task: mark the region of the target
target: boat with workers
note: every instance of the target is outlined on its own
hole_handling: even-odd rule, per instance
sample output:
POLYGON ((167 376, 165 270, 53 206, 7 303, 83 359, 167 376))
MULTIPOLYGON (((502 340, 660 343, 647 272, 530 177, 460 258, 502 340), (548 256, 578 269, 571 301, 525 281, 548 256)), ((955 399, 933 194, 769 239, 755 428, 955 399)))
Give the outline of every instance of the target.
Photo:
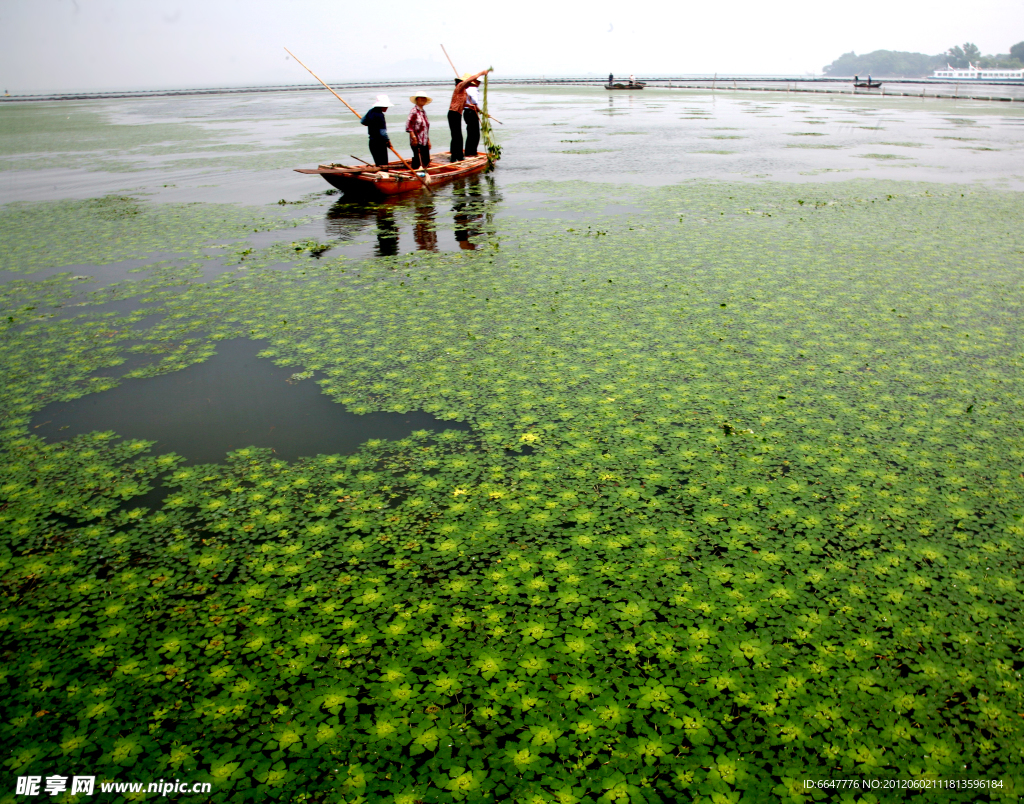
POLYGON ((393 161, 381 166, 365 164, 359 165, 348 165, 337 163, 320 164, 316 169, 295 169, 299 173, 320 175, 333 187, 347 193, 361 193, 394 195, 420 189, 426 184, 431 186, 478 173, 487 169, 489 162, 488 155, 484 154, 470 157, 454 163, 449 161, 448 151, 431 155, 430 163, 425 169, 409 170, 406 162, 393 161))
POLYGON ((614 75, 610 73, 608 77, 608 81, 603 85, 606 90, 641 90, 646 86, 645 82, 637 81, 633 75, 629 76, 628 82, 615 82, 614 75))
MULTIPOLYGON (((453 96, 453 105, 459 100, 463 105, 469 93, 466 88, 479 86, 479 78, 484 78, 482 99, 473 99, 481 108, 473 113, 484 118, 477 125, 477 138, 482 133, 487 153, 469 155, 462 149, 461 114, 449 110, 449 124, 453 113, 457 114, 450 151, 429 154, 429 127, 422 107, 433 100, 423 92, 409 97, 416 106, 410 114, 406 129, 410 134, 410 145, 415 151, 412 164, 400 155, 388 138, 383 113, 391 104, 390 98, 383 94, 377 96, 377 102, 363 118, 335 91, 285 47, 286 52, 349 109, 364 125, 371 126, 370 149, 376 165, 352 155, 359 164, 325 163, 313 168, 297 168, 297 173, 321 175, 331 186, 348 194, 365 193, 390 196, 421 189, 431 193, 433 185, 472 175, 488 169, 500 158, 501 148, 492 138, 489 122, 493 117, 487 111, 487 75, 493 68, 456 78, 456 92, 453 96), (391 151, 398 160, 385 162, 387 150, 391 151), (422 121, 422 128, 412 128, 418 113, 422 121)), ((475 151, 477 141, 467 145, 475 151)))

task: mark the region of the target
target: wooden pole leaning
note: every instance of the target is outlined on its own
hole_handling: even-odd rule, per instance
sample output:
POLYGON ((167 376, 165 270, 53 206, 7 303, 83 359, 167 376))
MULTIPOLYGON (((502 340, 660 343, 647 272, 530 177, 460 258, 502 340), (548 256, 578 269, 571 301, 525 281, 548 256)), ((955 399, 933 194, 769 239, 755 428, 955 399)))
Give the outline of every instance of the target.
POLYGON ((445 54, 445 55, 455 74, 456 78, 460 78, 460 75, 454 65, 443 44, 441 44, 442 50, 445 54))
MULTIPOLYGON (((286 48, 284 48, 289 55, 315 78, 352 112, 358 119, 362 119, 358 113, 336 92, 286 48)), ((389 144, 389 148, 411 173, 417 176, 425 189, 432 194, 433 192, 425 178, 417 173, 401 155, 397 152, 393 146, 389 144)))

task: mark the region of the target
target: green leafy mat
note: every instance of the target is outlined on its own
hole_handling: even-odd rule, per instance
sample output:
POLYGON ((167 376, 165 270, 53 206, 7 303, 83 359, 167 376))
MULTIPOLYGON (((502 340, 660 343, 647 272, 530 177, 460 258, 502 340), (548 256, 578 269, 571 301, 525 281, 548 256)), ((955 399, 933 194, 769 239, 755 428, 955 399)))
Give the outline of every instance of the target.
MULTIPOLYGON (((245 257, 252 266, 200 284, 169 269, 120 289, 140 310, 50 320, 39 309, 79 292, 71 275, 7 283, 0 365, 4 716, 1 731, 8 775, 95 772, 103 779, 183 778, 212 781, 215 800, 362 801, 892 801, 914 791, 808 791, 804 779, 990 779, 999 789, 941 791, 942 801, 1016 800, 1024 791, 1021 667, 1022 432, 1020 195, 934 185, 850 182, 822 185, 693 183, 664 189, 540 184, 521 188, 559 198, 566 220, 496 218, 473 251, 410 254, 358 263, 277 245, 245 257), (49 445, 31 434, 31 416, 49 402, 112 387, 123 360, 150 360, 131 377, 184 368, 234 336, 269 340, 265 356, 319 374, 324 391, 352 411, 423 409, 473 427, 368 444, 355 456, 315 456, 290 465, 259 449, 236 450, 220 465, 192 467, 105 433, 49 445), (158 511, 137 503, 162 472, 169 489, 158 511), (644 215, 601 216, 608 203, 640 205, 644 215)), ((82 223, 75 246, 96 263, 188 247, 182 260, 206 259, 204 235, 241 253, 242 220, 218 207, 142 207, 117 219, 123 244, 112 246, 101 209, 134 210, 126 200, 73 209, 82 223), (206 209, 208 230, 185 224, 206 209)), ((0 230, 31 238, 43 255, 62 241, 51 223, 67 203, 0 210, 0 230)), ((16 243, 10 269, 59 264, 16 243)))

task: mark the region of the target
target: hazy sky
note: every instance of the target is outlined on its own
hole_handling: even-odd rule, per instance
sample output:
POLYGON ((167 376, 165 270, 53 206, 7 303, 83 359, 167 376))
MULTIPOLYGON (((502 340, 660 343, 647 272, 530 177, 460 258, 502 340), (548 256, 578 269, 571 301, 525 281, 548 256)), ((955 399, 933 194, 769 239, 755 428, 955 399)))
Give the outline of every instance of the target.
POLYGON ((44 91, 187 87, 306 83, 312 80, 281 49, 286 45, 327 81, 452 75, 439 46, 444 43, 461 72, 494 66, 497 76, 678 73, 797 74, 816 72, 844 52, 886 49, 939 53, 952 45, 972 40, 984 53, 1007 52, 1009 46, 1024 39, 1024 4, 1019 0, 893 0, 882 4, 867 2, 823 3, 819 0, 707 2, 596 0, 584 4, 535 0, 475 3, 446 0, 23 0, 0 0, 0 88, 15 94, 44 91))

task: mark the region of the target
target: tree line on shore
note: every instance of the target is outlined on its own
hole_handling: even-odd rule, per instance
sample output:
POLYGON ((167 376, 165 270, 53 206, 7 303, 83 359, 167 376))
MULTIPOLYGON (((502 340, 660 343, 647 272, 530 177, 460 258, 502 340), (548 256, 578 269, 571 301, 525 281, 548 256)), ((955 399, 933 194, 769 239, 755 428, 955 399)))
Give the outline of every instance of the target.
POLYGON ((1010 47, 1007 54, 983 55, 978 47, 970 42, 954 46, 943 53, 935 55, 912 52, 881 50, 859 55, 852 51, 844 54, 822 69, 825 75, 839 76, 854 75, 895 76, 912 78, 927 76, 937 69, 943 69, 948 65, 955 68, 966 68, 971 64, 986 69, 1024 69, 1024 40, 1010 47))

